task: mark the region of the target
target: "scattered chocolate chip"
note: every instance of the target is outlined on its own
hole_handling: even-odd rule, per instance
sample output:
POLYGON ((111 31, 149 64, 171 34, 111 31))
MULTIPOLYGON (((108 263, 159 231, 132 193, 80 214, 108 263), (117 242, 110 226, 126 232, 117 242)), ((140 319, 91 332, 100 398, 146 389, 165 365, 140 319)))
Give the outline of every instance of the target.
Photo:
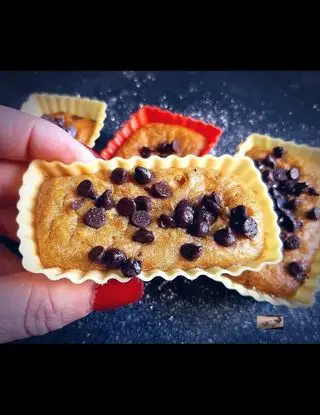
POLYGON ((276 163, 274 159, 271 155, 269 155, 263 160, 263 164, 268 167, 273 168, 271 169, 275 168, 276 163))
POLYGON ((273 172, 273 176, 274 180, 279 181, 286 181, 287 179, 287 171, 285 169, 281 168, 275 168, 273 172))
POLYGON ((184 200, 181 200, 177 205, 175 209, 174 216, 175 221, 177 226, 185 228, 187 228, 192 225, 194 218, 194 211, 188 201, 184 200))
POLYGON ((77 191, 79 195, 89 198, 94 199, 96 198, 96 193, 95 193, 93 184, 90 180, 86 179, 79 184, 77 188, 77 191))
POLYGON ((304 182, 297 182, 299 183, 295 183, 294 188, 294 195, 299 196, 307 189, 308 189, 308 184, 304 182))
POLYGON ((275 205, 276 210, 281 210, 284 206, 286 204, 287 200, 280 192, 275 189, 270 189, 269 191, 275 205))
POLYGON ((200 237, 202 237, 208 234, 209 232, 209 225, 207 221, 200 221, 193 223, 193 225, 189 228, 188 232, 193 236, 200 237))
POLYGON ((162 142, 164 143, 160 143, 157 148, 157 152, 161 154, 167 154, 167 142, 162 142))
POLYGON ((117 206, 117 210, 120 215, 127 217, 131 216, 134 212, 136 208, 136 205, 134 200, 126 197, 119 200, 117 206))
POLYGON ((133 258, 128 258, 121 266, 121 270, 124 276, 128 278, 133 278, 140 274, 142 269, 142 262, 133 258))
POLYGON ((71 208, 74 210, 78 210, 83 205, 84 201, 83 197, 82 199, 78 199, 73 201, 71 204, 71 208))
POLYGON ((278 222, 281 227, 289 232, 295 232, 297 229, 297 222, 293 215, 290 212, 286 211, 281 211, 279 214, 279 218, 278 222))
POLYGON ((299 178, 300 174, 298 169, 296 168, 291 168, 287 173, 288 178, 291 180, 297 180, 299 178))
POLYGON ((112 209, 114 206, 115 208, 115 202, 113 198, 112 199, 112 194, 111 190, 108 189, 97 199, 96 204, 97 207, 101 207, 107 210, 112 209))
POLYGON ((155 239, 154 233, 144 228, 141 228, 133 234, 133 239, 134 241, 146 244, 152 243, 155 239))
POLYGON ((179 151, 179 144, 177 140, 175 138, 170 144, 171 150, 172 148, 172 153, 178 153, 179 151))
POLYGON ((221 212, 221 207, 211 199, 207 198, 206 200, 205 198, 204 204, 207 210, 211 212, 213 216, 214 219, 217 219, 219 216, 221 212))
POLYGON ((130 222, 133 226, 140 227, 145 227, 149 225, 151 221, 151 219, 149 215, 146 211, 141 210, 137 210, 139 211, 136 211, 131 215, 130 222))
POLYGON ((231 245, 235 244, 236 240, 235 236, 229 227, 226 227, 226 228, 218 230, 214 235, 213 237, 216 243, 222 246, 226 247, 233 246, 231 245))
POLYGON ((122 168, 117 168, 113 170, 111 174, 111 181, 115 184, 120 185, 128 181, 129 179, 129 175, 128 171, 122 168))
POLYGON ((151 171, 143 167, 136 167, 135 170, 135 176, 134 174, 135 179, 138 184, 145 184, 150 183, 152 179, 152 175, 151 171))
POLYGON ((212 213, 208 211, 206 207, 204 205, 200 205, 195 208, 194 218, 194 222, 199 222, 204 221, 208 222, 209 226, 213 224, 214 220, 212 213))
POLYGON ((152 153, 150 149, 150 148, 144 146, 144 147, 141 148, 140 153, 141 157, 144 158, 148 158, 150 157, 152 153))
POLYGON ((319 194, 314 188, 310 187, 308 189, 308 194, 311 196, 319 196, 319 194))
POLYGON ((175 220, 171 217, 165 214, 161 214, 158 220, 158 223, 159 227, 164 228, 175 228, 176 226, 175 220))
POLYGON ((284 241, 283 245, 285 250, 291 250, 298 249, 300 246, 300 239, 295 235, 289 235, 284 241))
POLYGON ((283 230, 281 230, 280 234, 280 238, 282 241, 283 243, 285 240, 288 236, 287 232, 283 230))
POLYGON ((262 172, 262 178, 265 183, 269 183, 273 181, 274 180, 273 173, 270 169, 267 169, 262 172))
POLYGON ((304 264, 302 262, 298 261, 293 261, 295 262, 291 262, 287 265, 287 269, 290 275, 294 277, 300 282, 304 280, 306 276, 306 268, 304 264))
POLYGON ((103 261, 106 267, 112 269, 116 269, 120 268, 122 264, 127 260, 126 256, 124 252, 116 248, 111 248, 106 251, 104 256, 103 261))
POLYGON ((250 239, 254 238, 257 234, 258 232, 258 228, 257 223, 254 218, 248 217, 250 218, 246 218, 242 225, 242 234, 246 237, 250 239))
POLYGON ((285 194, 295 195, 295 185, 296 183, 292 181, 287 181, 279 183, 278 190, 285 194))
POLYGON ((101 208, 92 208, 88 210, 84 216, 84 222, 87 226, 98 229, 99 228, 103 226, 106 222, 106 214, 105 209, 101 208))
POLYGON ((105 249, 101 246, 96 246, 89 252, 88 256, 89 258, 92 262, 100 264, 103 263, 104 253, 105 255, 105 249))
POLYGON ((136 210, 144 210, 148 212, 151 211, 152 207, 152 199, 146 196, 139 196, 134 199, 134 200, 136 204, 136 210))
POLYGON ((72 137, 76 137, 77 133, 77 129, 73 126, 67 128, 64 130, 72 136, 72 137))
POLYGON ((180 249, 180 252, 183 257, 184 258, 189 261, 193 261, 199 258, 201 254, 203 249, 201 245, 197 245, 190 243, 185 243, 187 244, 183 244, 180 249))
POLYGON ((292 211, 295 211, 298 207, 300 203, 301 202, 297 199, 294 198, 288 201, 284 204, 284 208, 292 211))
POLYGON ((253 160, 255 165, 257 169, 262 170, 264 168, 263 164, 261 160, 253 160))
POLYGON ((273 148, 273 149, 272 153, 274 157, 278 158, 282 158, 285 152, 284 148, 279 146, 280 147, 277 147, 273 148))
POLYGON ((171 189, 166 182, 162 181, 154 184, 151 189, 151 193, 154 197, 163 199, 168 198, 172 195, 172 191, 171 189))
POLYGON ((246 209, 244 205, 239 205, 236 207, 231 209, 230 214, 232 219, 233 218, 234 218, 238 220, 241 219, 245 219, 247 216, 246 209))
POLYGON ((320 218, 320 208, 314 208, 310 210, 307 214, 307 218, 313 220, 319 220, 320 218))

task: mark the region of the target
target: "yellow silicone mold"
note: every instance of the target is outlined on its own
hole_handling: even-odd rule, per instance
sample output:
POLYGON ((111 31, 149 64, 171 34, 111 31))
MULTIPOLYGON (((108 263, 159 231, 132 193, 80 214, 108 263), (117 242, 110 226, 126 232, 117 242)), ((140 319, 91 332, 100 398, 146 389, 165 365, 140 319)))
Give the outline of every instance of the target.
POLYGON ((94 147, 95 141, 99 137, 101 129, 103 128, 106 117, 107 105, 105 102, 94 99, 90 99, 86 97, 61 95, 55 95, 43 93, 30 95, 26 101, 22 105, 20 109, 22 111, 35 116, 41 116, 44 114, 50 114, 60 112, 70 113, 74 115, 95 121, 95 127, 91 135, 84 144, 90 148, 94 147))
POLYGON ((52 280, 58 280, 62 278, 67 278, 75 283, 81 283, 87 280, 92 280, 97 283, 102 284, 113 278, 123 282, 127 281, 119 271, 99 270, 83 271, 79 269, 43 268, 38 253, 35 228, 35 210, 37 203, 37 197, 43 181, 48 177, 74 176, 84 174, 93 174, 103 170, 108 171, 120 167, 130 170, 137 166, 141 166, 151 169, 164 169, 172 167, 193 168, 199 167, 221 170, 224 176, 234 176, 252 190, 259 201, 264 219, 268 226, 265 227, 265 244, 264 249, 260 257, 241 266, 236 264, 226 269, 215 267, 203 269, 197 268, 186 270, 177 268, 165 273, 160 269, 143 272, 138 277, 144 281, 149 281, 155 277, 160 276, 167 280, 172 280, 178 276, 183 276, 191 280, 195 279, 200 275, 205 275, 214 280, 222 282, 228 279, 222 275, 227 274, 236 276, 247 270, 257 271, 262 269, 264 265, 278 263, 282 258, 280 234, 280 229, 277 224, 277 218, 266 187, 262 180, 251 159, 247 157, 237 158, 227 155, 218 158, 208 155, 201 157, 190 155, 183 158, 172 156, 165 158, 155 156, 145 159, 138 157, 133 157, 129 159, 122 159, 117 157, 107 161, 98 159, 93 162, 86 164, 78 162, 68 165, 58 162, 48 162, 37 160, 31 163, 23 178, 18 205, 18 236, 21 242, 20 249, 23 259, 23 265, 26 270, 36 273, 42 273, 52 280))

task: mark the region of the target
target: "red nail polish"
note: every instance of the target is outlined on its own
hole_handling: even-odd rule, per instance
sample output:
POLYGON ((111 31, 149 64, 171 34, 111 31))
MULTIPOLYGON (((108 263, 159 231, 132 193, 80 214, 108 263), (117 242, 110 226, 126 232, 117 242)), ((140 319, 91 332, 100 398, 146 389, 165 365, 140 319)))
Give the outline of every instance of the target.
POLYGON ((93 310, 96 311, 101 311, 110 310, 124 306, 138 301, 142 298, 144 291, 144 286, 142 281, 138 278, 134 278, 127 282, 123 283, 116 280, 111 280, 103 285, 99 285, 96 290, 94 299, 93 310))

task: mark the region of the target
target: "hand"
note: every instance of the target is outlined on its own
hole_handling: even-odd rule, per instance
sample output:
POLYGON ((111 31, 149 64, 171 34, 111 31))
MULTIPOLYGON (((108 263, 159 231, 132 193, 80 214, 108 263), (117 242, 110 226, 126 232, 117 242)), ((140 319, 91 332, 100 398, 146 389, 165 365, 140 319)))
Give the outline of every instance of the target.
MULTIPOLYGON (((41 335, 60 328, 78 319, 82 318, 95 310, 106 310, 125 305, 140 300, 143 294, 143 283, 137 277, 127 283, 123 283, 113 280, 101 286, 89 281, 79 285, 75 285, 66 280, 54 282, 49 280, 42 274, 32 274, 27 272, 22 268, 19 257, 12 253, 0 241, 0 343, 3 343, 32 336, 41 335)), ((10 108, 0 106, 0 235, 5 236, 13 240, 17 240, 16 205, 18 198, 18 191, 22 181, 22 177, 31 159, 59 160, 65 163, 70 163, 77 160, 85 162, 91 161, 95 158, 93 154, 62 129, 46 120, 28 115, 10 108)))

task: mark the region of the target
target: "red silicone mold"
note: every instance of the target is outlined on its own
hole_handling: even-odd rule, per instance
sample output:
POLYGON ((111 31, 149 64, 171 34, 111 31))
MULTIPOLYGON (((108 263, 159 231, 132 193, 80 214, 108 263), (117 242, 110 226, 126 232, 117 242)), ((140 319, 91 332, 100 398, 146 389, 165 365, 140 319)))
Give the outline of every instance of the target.
POLYGON ((156 107, 148 106, 144 106, 130 117, 130 118, 107 144, 100 154, 104 159, 108 159, 112 158, 121 146, 140 128, 148 123, 164 123, 174 125, 179 125, 191 129, 207 138, 207 144, 199 156, 202 156, 209 153, 216 145, 222 133, 222 129, 214 125, 205 123, 199 120, 194 119, 156 107))

